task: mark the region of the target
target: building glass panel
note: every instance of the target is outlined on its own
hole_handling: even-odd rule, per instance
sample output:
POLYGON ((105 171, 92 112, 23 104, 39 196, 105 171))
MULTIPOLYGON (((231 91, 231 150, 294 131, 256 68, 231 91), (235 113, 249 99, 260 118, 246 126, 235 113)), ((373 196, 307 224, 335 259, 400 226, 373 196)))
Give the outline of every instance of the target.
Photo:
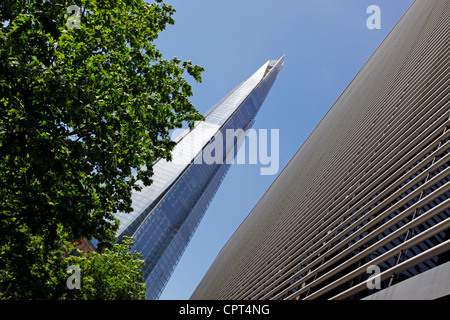
POLYGON ((120 213, 116 214, 121 221, 118 237, 133 236, 135 243, 133 250, 143 253, 145 262, 144 277, 147 286, 146 297, 150 299, 157 299, 161 293, 216 192, 230 165, 225 160, 232 150, 236 156, 239 145, 233 144, 228 150, 224 139, 221 162, 209 164, 200 159, 204 150, 212 146, 216 134, 220 133, 224 138, 227 129, 241 129, 246 130, 250 128, 258 111, 284 64, 283 58, 266 63, 248 79, 242 83, 207 113, 205 121, 197 123, 193 130, 187 130, 179 136, 170 163, 162 159, 154 164, 153 184, 132 195, 133 209, 132 214, 120 213))

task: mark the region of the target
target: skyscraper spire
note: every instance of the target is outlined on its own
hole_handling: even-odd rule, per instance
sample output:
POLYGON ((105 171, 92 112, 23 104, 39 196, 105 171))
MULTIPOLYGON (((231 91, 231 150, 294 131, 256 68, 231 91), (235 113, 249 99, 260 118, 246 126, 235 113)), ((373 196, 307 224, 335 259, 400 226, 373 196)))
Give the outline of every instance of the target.
POLYGON ((227 129, 241 129, 245 131, 250 128, 256 115, 279 73, 284 63, 283 58, 268 61, 249 78, 234 89, 205 115, 205 121, 198 122, 193 130, 186 129, 176 140, 177 144, 173 150, 171 163, 161 158, 153 166, 153 184, 132 195, 132 205, 134 210, 131 214, 122 213, 116 214, 121 222, 118 236, 133 236, 135 242, 134 249, 143 254, 146 265, 144 269, 144 276, 147 287, 146 295, 148 299, 157 299, 161 293, 218 188, 230 165, 226 160, 228 153, 237 154, 238 144, 224 145, 219 161, 212 162, 203 161, 203 152, 211 145, 218 134, 225 134, 227 129))

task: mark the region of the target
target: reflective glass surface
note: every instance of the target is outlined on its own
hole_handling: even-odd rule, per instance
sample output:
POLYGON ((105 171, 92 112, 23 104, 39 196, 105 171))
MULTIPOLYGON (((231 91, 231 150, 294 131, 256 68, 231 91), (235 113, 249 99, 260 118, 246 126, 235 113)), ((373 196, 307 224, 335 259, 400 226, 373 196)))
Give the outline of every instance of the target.
POLYGON ((145 259, 144 276, 147 287, 146 295, 148 299, 157 299, 160 295, 204 214, 230 166, 224 159, 232 150, 236 156, 239 145, 230 146, 223 144, 223 162, 208 164, 198 159, 202 156, 201 151, 214 141, 213 137, 219 132, 225 135, 227 129, 249 129, 257 113, 280 71, 283 64, 282 59, 269 61, 247 80, 236 88, 207 114, 205 122, 199 122, 193 130, 187 131, 181 135, 173 152, 173 162, 160 160, 154 164, 153 184, 132 195, 134 211, 130 214, 120 213, 116 215, 122 222, 118 233, 119 238, 124 235, 133 236, 135 241, 134 249, 142 253, 145 259))

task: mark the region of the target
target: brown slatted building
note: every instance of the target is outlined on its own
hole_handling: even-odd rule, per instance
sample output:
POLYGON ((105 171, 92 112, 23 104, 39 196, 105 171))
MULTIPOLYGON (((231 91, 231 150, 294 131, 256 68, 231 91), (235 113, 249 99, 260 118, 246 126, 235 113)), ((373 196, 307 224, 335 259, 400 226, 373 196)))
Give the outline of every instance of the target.
POLYGON ((450 294, 450 167, 450 0, 416 0, 331 108, 221 251, 193 294, 191 299, 332 299, 437 298, 450 294), (368 288, 369 266, 379 267, 380 290, 368 288))

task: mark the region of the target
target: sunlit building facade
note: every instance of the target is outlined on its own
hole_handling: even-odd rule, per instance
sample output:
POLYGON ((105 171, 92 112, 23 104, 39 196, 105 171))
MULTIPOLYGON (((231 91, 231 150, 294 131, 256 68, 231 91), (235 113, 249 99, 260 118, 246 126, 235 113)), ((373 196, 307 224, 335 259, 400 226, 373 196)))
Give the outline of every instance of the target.
POLYGON ((330 109, 220 252, 193 294, 191 299, 272 299, 276 300, 349 299, 439 299, 450 295, 450 59, 450 0, 416 0, 330 109))
POLYGON ((132 195, 133 212, 129 214, 121 213, 117 215, 121 222, 118 236, 133 236, 135 242, 134 249, 143 254, 146 264, 144 268, 144 276, 147 287, 146 297, 151 300, 158 299, 208 206, 218 189, 230 165, 226 158, 232 152, 236 156, 239 145, 240 137, 232 144, 223 144, 222 161, 208 162, 201 158, 218 134, 225 134, 227 129, 242 129, 242 134, 252 126, 256 115, 283 66, 283 57, 278 60, 271 60, 267 62, 249 78, 232 91, 205 115, 206 121, 198 122, 193 130, 187 130, 176 139, 177 144, 172 153, 172 161, 168 162, 162 159, 153 164, 153 184, 132 195))

